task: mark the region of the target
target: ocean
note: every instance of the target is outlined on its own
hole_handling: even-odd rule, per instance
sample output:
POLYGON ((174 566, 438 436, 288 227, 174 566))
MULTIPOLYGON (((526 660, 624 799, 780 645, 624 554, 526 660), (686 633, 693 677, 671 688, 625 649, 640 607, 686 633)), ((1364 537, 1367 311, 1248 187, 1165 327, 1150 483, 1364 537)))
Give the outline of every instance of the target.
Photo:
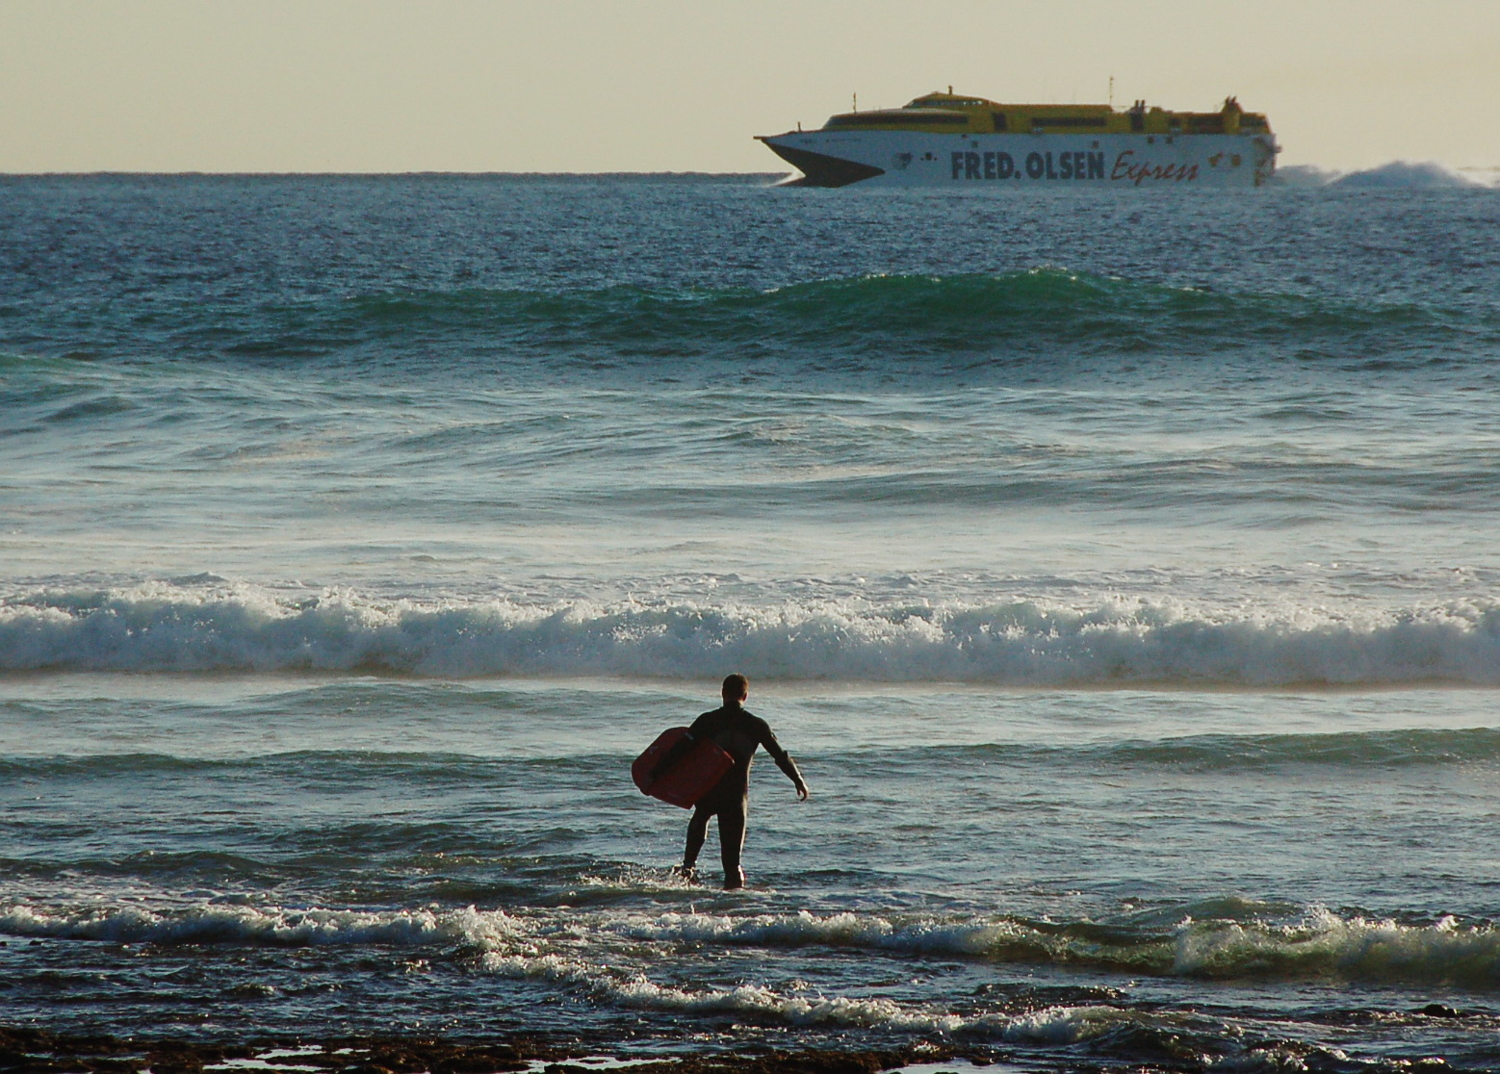
POLYGON ((552 1033, 619 1059, 803 1049, 925 1049, 1031 1071, 1500 1070, 1500 191, 1405 171, 1369 183, 1283 182, 1250 193, 778 189, 772 176, 48 176, 0 179, 0 1024, 74 1034, 150 1034, 203 1042, 403 1034, 465 1039, 552 1033), (763 757, 753 773, 745 891, 720 891, 712 832, 697 886, 674 875, 688 814, 636 791, 629 762, 662 731, 711 708, 731 671, 807 775, 809 802, 763 757))

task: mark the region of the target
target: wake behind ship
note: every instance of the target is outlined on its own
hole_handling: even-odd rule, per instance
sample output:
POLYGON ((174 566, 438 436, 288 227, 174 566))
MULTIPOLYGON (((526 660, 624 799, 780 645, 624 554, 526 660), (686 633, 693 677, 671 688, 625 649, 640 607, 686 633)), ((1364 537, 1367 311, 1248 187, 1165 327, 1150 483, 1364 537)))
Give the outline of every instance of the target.
POLYGON ((1244 111, 1233 96, 1216 113, 1175 112, 1137 102, 1125 111, 1106 105, 1015 105, 955 94, 929 93, 899 108, 836 114, 819 130, 756 137, 803 174, 791 184, 817 187, 1006 185, 1012 187, 1082 183, 1109 186, 1255 187, 1272 177, 1278 148, 1265 115, 1244 111))

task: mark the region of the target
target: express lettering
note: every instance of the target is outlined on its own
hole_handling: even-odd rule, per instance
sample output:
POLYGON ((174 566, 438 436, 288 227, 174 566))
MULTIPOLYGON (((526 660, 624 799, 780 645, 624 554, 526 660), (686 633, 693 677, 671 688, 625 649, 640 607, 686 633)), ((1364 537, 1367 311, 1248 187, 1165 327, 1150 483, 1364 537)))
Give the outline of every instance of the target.
POLYGON ((1021 166, 1008 152, 974 152, 955 151, 950 154, 951 179, 965 179, 1002 180, 1019 179, 1022 173, 1032 179, 1071 180, 1105 179, 1105 156, 1103 152, 1079 151, 1059 154, 1038 152, 1029 153, 1021 166))
POLYGON ((1125 150, 1118 155, 1110 175, 1110 180, 1131 182, 1138 186, 1148 179, 1163 181, 1192 181, 1198 177, 1198 168, 1196 164, 1168 164, 1136 163, 1129 159, 1134 157, 1134 150, 1125 150))

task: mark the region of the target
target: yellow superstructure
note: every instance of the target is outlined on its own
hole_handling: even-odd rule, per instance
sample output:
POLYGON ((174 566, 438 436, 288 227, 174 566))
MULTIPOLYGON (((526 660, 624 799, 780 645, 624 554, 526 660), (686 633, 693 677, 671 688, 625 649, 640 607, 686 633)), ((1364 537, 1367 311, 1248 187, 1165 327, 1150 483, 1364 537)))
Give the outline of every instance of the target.
POLYGON ((889 130, 937 133, 1003 134, 1058 133, 1089 134, 1270 134, 1266 115, 1245 112, 1234 97, 1228 98, 1217 112, 1173 112, 1138 101, 1129 109, 1117 110, 1108 105, 1008 104, 960 94, 931 92, 899 108, 848 112, 829 117, 822 130, 889 130))

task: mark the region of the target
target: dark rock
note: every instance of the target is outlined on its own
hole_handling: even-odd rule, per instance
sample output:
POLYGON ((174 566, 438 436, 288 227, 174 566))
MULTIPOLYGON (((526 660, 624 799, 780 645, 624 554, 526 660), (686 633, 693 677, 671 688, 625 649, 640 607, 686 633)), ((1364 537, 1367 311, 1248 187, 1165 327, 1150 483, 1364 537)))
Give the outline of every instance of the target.
POLYGON ((1465 1017, 1465 1013, 1456 1009, 1437 1003, 1431 1003, 1419 1009, 1417 1013, 1431 1017, 1440 1018, 1460 1018, 1465 1017))
POLYGON ((204 1059, 198 1052, 184 1048, 153 1051, 147 1054, 146 1063, 154 1074, 202 1074, 204 1066, 204 1059))

